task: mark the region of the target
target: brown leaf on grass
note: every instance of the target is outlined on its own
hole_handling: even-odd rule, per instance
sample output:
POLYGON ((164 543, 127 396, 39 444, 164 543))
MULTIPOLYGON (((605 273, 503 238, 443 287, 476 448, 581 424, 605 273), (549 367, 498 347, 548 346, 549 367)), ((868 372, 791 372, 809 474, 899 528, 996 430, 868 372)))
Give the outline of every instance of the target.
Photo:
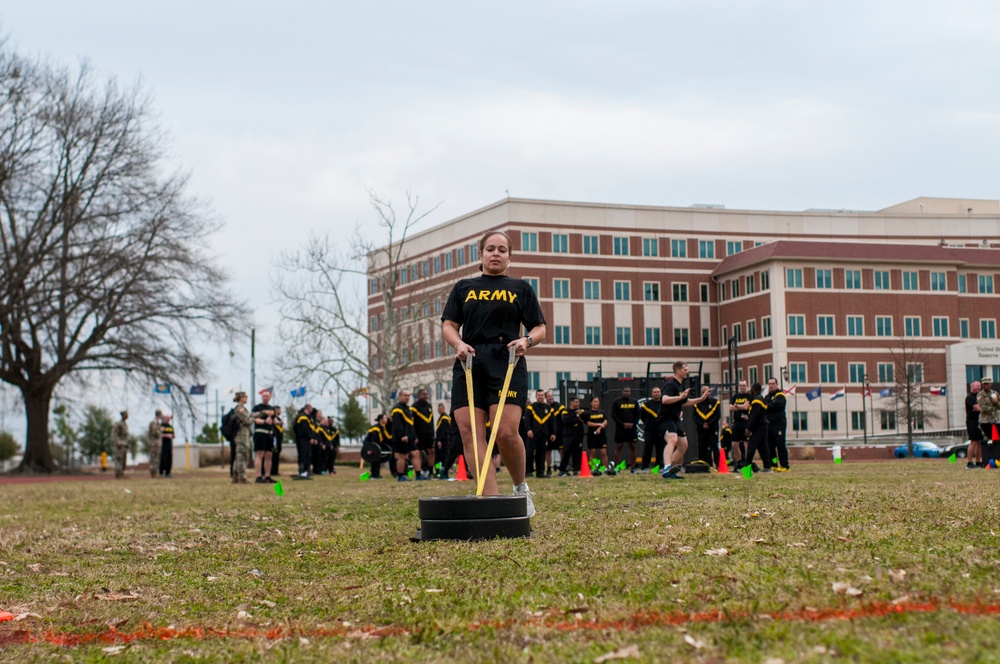
POLYGON ((350 586, 342 587, 342 590, 345 591, 353 590, 365 587, 364 585, 352 585, 350 586))
POLYGON ((705 646, 704 642, 700 641, 689 634, 685 634, 684 639, 686 643, 697 650, 699 650, 705 646))
POLYGON ((33 572, 40 573, 42 568, 41 564, 32 564, 28 565, 28 569, 32 571, 33 572))
POLYGON ((601 664, 601 663, 613 660, 630 659, 638 659, 641 657, 639 649, 637 645, 632 645, 601 656, 594 660, 595 664, 601 664))
POLYGON ((889 570, 888 575, 893 583, 901 583, 905 580, 907 573, 905 570, 899 569, 901 570, 889 570))
POLYGON ((841 542, 850 543, 854 542, 854 540, 850 538, 846 537, 837 537, 836 539, 841 542))
POLYGON ((588 612, 590 609, 587 607, 576 607, 578 608, 573 608, 565 610, 565 614, 580 614, 588 612))
POLYGON ((21 621, 30 617, 41 619, 43 617, 37 613, 27 612, 17 614, 14 619, 16 621, 21 621))
POLYGON ((96 599, 104 601, 126 601, 139 599, 138 595, 130 591, 125 592, 111 592, 100 594, 94 594, 96 599))
POLYGON ((116 628, 126 624, 129 620, 129 618, 114 618, 106 623, 109 627, 116 628))

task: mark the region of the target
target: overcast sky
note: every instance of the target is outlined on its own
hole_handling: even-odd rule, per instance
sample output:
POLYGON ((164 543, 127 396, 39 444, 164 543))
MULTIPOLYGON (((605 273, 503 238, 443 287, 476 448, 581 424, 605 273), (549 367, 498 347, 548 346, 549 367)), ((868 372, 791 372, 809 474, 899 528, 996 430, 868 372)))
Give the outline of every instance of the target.
MULTIPOLYGON (((151 93, 179 165, 191 174, 191 193, 207 201, 227 226, 215 249, 234 277, 233 291, 256 307, 264 348, 259 350, 258 385, 278 379, 266 363, 274 344, 263 308, 278 250, 291 249, 313 229, 344 234, 370 219, 366 187, 402 203, 408 188, 429 204, 442 203, 426 227, 510 196, 653 205, 723 204, 730 208, 793 210, 817 208, 877 209, 920 196, 1000 199, 1000 60, 996 48, 1000 25, 1000 3, 981 1, 737 1, 411 2, 101 1, 35 1, 0 4, 0 29, 19 52, 70 65, 86 58, 99 72, 127 81, 141 80, 151 93)), ((215 361, 212 387, 249 386, 247 348, 228 361, 215 361)))

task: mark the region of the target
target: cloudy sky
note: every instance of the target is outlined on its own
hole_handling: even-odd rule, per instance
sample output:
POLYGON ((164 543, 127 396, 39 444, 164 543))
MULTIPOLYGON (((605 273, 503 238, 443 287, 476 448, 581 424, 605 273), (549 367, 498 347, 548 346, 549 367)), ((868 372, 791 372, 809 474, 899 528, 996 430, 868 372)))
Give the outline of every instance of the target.
MULTIPOLYGON (((233 276, 235 293, 256 305, 266 302, 278 251, 292 249, 311 230, 345 233, 371 220, 367 188, 402 203, 407 188, 438 208, 427 227, 510 195, 554 199, 679 206, 708 202, 734 208, 797 210, 809 208, 877 209, 919 196, 1000 198, 1000 60, 996 52, 1000 4, 984 1, 676 1, 341 2, 176 1, 172 2, 36 0, 0 5, 0 29, 18 51, 70 65, 86 58, 96 70, 124 81, 141 80, 151 93, 179 166, 191 173, 191 193, 207 201, 227 226, 215 249, 233 276), (270 230, 274 239, 256 241, 270 230)), ((236 349, 232 359, 216 361, 212 387, 249 386, 247 349, 236 349)), ((262 341, 257 386, 276 379, 266 360, 274 345, 266 315, 258 313, 262 341)))

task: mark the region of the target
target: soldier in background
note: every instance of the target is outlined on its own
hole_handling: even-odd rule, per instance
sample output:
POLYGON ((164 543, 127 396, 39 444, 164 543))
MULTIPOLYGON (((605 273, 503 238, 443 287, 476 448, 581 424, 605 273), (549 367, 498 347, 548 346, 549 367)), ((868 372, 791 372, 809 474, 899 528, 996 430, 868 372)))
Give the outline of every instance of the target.
POLYGON ((424 467, 433 473, 435 466, 435 447, 434 443, 435 435, 433 408, 428 399, 428 389, 422 388, 417 391, 417 399, 411 408, 414 420, 414 427, 417 440, 417 449, 421 454, 424 467))
POLYGON ((157 477, 159 467, 162 441, 162 435, 161 420, 162 414, 161 410, 156 409, 154 419, 149 423, 147 434, 147 444, 149 459, 149 469, 151 478, 157 477))
POLYGON ((336 470, 335 465, 340 445, 340 432, 332 417, 327 416, 323 421, 322 426, 322 433, 324 437, 327 448, 326 455, 326 464, 325 468, 328 474, 336 474, 336 470))
POLYGON ((523 438, 526 449, 526 475, 530 476, 533 471, 537 478, 544 478, 546 474, 545 464, 546 458, 546 453, 552 432, 552 427, 550 422, 552 414, 545 398, 544 390, 537 390, 535 394, 536 402, 527 405, 523 412, 523 422, 527 438, 523 438))
POLYGON ((581 467, 582 445, 586 430, 586 411, 580 408, 580 397, 570 396, 568 408, 564 407, 561 415, 562 451, 559 467, 558 477, 568 476, 571 472, 578 473, 581 467))
POLYGON ((284 425, 282 417, 282 408, 279 406, 275 406, 272 425, 274 432, 274 449, 272 453, 271 468, 270 476, 278 476, 279 464, 282 447, 284 432, 284 425))
MULTIPOLYGON (((368 430, 364 443, 377 445, 381 451, 383 444, 387 442, 385 437, 387 417, 384 413, 377 415, 376 423, 368 430)), ((379 452, 371 462, 370 479, 375 480, 383 479, 380 474, 381 465, 381 455, 379 452)))
POLYGON ((786 406, 787 402, 784 392, 780 389, 776 377, 771 377, 768 382, 768 392, 764 397, 767 425, 769 454, 772 458, 772 462, 776 458, 778 463, 774 467, 775 472, 787 472, 789 468, 788 450, 786 443, 786 406))
POLYGON ((159 471, 160 476, 164 478, 171 478, 172 464, 173 443, 175 435, 174 429, 171 423, 172 416, 168 414, 161 415, 162 426, 162 444, 160 456, 159 471))
POLYGON ((298 460, 299 473, 292 478, 302 480, 311 479, 310 474, 311 451, 315 444, 312 423, 313 406, 307 403, 297 412, 293 428, 295 436, 298 460))
POLYGON ((982 390, 977 394, 977 403, 980 409, 979 414, 979 425, 983 433, 983 439, 981 443, 983 466, 995 467, 995 456, 997 444, 1000 437, 1000 394, 993 390, 992 380, 991 376, 983 376, 980 381, 982 390))
POLYGON ((696 405, 694 409, 696 416, 695 420, 698 434, 698 458, 710 466, 718 468, 719 462, 719 425, 721 414, 719 407, 720 403, 711 393, 711 389, 705 385, 702 389, 703 394, 707 394, 707 398, 696 405))
POLYGON ((115 466, 114 470, 116 479, 124 477, 129 441, 129 432, 127 424, 128 414, 127 410, 120 413, 121 418, 118 422, 114 423, 112 430, 112 441, 114 448, 114 458, 115 466))
POLYGON ((552 390, 546 390, 545 397, 550 413, 551 431, 547 448, 546 457, 546 477, 551 477, 555 468, 553 464, 553 451, 562 451, 562 416, 566 411, 565 407, 554 398, 554 394, 552 390))
POLYGON ((269 404, 271 396, 270 392, 264 391, 260 393, 261 403, 255 405, 250 413, 254 424, 253 447, 256 458, 255 466, 260 470, 254 483, 273 483, 274 481, 268 473, 272 463, 271 458, 273 453, 274 439, 274 407, 269 404))
POLYGON ((659 429, 659 421, 661 405, 661 391, 659 387, 653 387, 649 398, 640 405, 640 420, 643 424, 644 430, 644 443, 642 457, 642 464, 640 472, 644 473, 649 472, 651 460, 655 458, 654 462, 657 467, 663 469, 663 452, 665 443, 659 429))
POLYGON ((251 441, 251 431, 253 424, 253 420, 245 405, 248 401, 247 392, 241 391, 236 393, 234 400, 237 404, 234 410, 234 416, 239 424, 238 431, 234 439, 236 450, 236 454, 232 479, 232 483, 239 484, 247 484, 246 470, 252 458, 251 441))
POLYGON ((310 424, 312 431, 312 465, 313 475, 322 475, 326 474, 326 467, 328 444, 327 438, 324 434, 322 425, 325 420, 324 414, 319 409, 315 409, 312 420, 310 424))
POLYGON ((621 461, 627 444, 629 450, 628 463, 631 473, 635 474, 636 444, 638 430, 636 426, 640 414, 638 401, 631 398, 631 390, 629 386, 624 386, 622 392, 622 396, 614 401, 612 405, 612 418, 616 425, 614 439, 616 445, 615 454, 612 464, 617 464, 621 461))
POLYGON ((448 473, 450 469, 450 463, 448 463, 449 453, 449 431, 453 422, 453 418, 448 414, 443 403, 439 403, 437 407, 438 415, 435 430, 435 458, 440 459, 441 467, 438 478, 444 480, 448 480, 448 473))

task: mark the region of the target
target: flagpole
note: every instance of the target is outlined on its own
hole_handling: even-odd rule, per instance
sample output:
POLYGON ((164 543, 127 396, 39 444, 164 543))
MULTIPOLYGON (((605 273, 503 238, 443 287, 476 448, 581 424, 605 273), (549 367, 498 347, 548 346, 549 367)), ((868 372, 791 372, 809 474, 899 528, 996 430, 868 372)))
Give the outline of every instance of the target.
POLYGON ((844 388, 845 408, 845 433, 848 438, 850 434, 850 428, 849 411, 846 384, 844 388))
POLYGON ((255 328, 252 328, 251 333, 251 354, 250 377, 250 404, 252 408, 255 403, 256 396, 255 385, 255 328))
POLYGON ((824 412, 822 406, 822 400, 823 396, 822 392, 821 385, 819 390, 820 412, 820 424, 821 438, 825 437, 824 431, 823 420, 822 416, 824 412))

